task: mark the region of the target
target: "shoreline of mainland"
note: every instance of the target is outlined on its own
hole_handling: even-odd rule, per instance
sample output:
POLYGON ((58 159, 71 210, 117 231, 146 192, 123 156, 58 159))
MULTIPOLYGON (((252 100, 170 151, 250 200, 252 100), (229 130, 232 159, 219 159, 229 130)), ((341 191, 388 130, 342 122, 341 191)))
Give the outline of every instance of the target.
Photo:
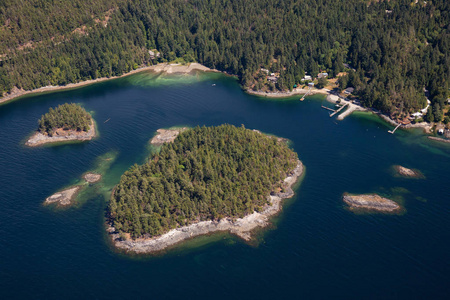
MULTIPOLYGON (((296 88, 291 91, 287 92, 267 92, 248 90, 250 89, 244 90, 248 94, 262 97, 273 98, 284 98, 302 95, 315 95, 317 94, 326 95, 326 100, 332 103, 336 103, 339 99, 341 104, 350 106, 337 116, 337 120, 342 120, 351 114, 355 111, 368 112, 376 115, 388 123, 394 126, 398 126, 400 124, 392 119, 387 115, 375 109, 371 108, 366 108, 359 105, 355 104, 336 95, 330 90, 325 88, 321 89, 314 88, 310 89, 296 88)), ((426 122, 421 122, 421 123, 402 125, 399 127, 405 129, 418 128, 423 128, 427 134, 431 134, 433 125, 426 122)), ((438 140, 442 141, 443 139, 438 140)))
POLYGON ((92 118, 91 125, 89 131, 85 132, 86 131, 78 132, 75 130, 66 130, 68 131, 58 129, 55 136, 51 136, 45 135, 39 132, 35 132, 27 141, 24 145, 31 147, 35 147, 47 144, 64 142, 77 141, 87 141, 91 140, 97 136, 95 123, 92 118), (57 133, 62 133, 60 135, 57 133))
MULTIPOLYGON (((118 76, 106 77, 83 81, 76 83, 70 83, 64 86, 47 86, 27 91, 15 87, 12 93, 6 95, 0 98, 0 105, 10 102, 22 96, 33 94, 63 90, 73 89, 101 82, 120 78, 147 71, 161 72, 169 74, 178 73, 187 74, 195 70, 206 72, 215 72, 227 74, 228 73, 213 69, 195 62, 184 65, 179 64, 161 63, 150 66, 144 66, 124 74, 118 76)), ((388 123, 394 126, 398 126, 400 124, 388 116, 372 108, 365 108, 350 102, 335 95, 330 90, 325 88, 321 89, 314 88, 310 89, 297 88, 292 91, 286 92, 269 92, 255 91, 248 89, 243 89, 247 94, 269 98, 284 98, 302 95, 314 95, 318 94, 327 95, 326 100, 335 104, 337 99, 332 99, 331 96, 336 97, 349 104, 348 108, 338 115, 337 119, 342 120, 355 111, 362 111, 369 112, 378 116, 388 123)), ((432 134, 433 125, 423 121, 422 123, 402 125, 399 127, 404 129, 419 128, 423 128, 426 134, 432 134)), ((435 139, 436 141, 447 142, 443 139, 435 139)))
POLYGON ((222 72, 215 69, 211 69, 198 63, 192 63, 184 65, 178 64, 161 63, 151 66, 144 66, 121 75, 109 77, 103 77, 95 79, 87 80, 75 83, 70 83, 63 86, 46 86, 31 90, 25 90, 14 87, 11 93, 7 94, 0 98, 0 105, 10 102, 22 96, 47 92, 51 92, 61 90, 65 90, 78 88, 89 85, 101 82, 120 78, 146 71, 163 72, 169 74, 177 73, 186 74, 196 70, 207 72, 222 72))
POLYGON ((255 212, 242 218, 239 218, 233 221, 231 218, 224 218, 219 221, 203 221, 179 228, 173 229, 162 235, 150 238, 127 239, 123 240, 112 224, 108 222, 106 230, 115 248, 129 252, 133 252, 137 254, 146 254, 158 252, 192 238, 197 236, 209 234, 222 231, 228 231, 246 241, 252 240, 251 232, 258 227, 264 228, 270 224, 269 218, 275 215, 281 211, 283 199, 291 198, 295 194, 291 187, 304 175, 304 166, 299 159, 296 168, 284 180, 286 187, 286 193, 269 194, 268 198, 270 205, 266 205, 262 212, 255 212))

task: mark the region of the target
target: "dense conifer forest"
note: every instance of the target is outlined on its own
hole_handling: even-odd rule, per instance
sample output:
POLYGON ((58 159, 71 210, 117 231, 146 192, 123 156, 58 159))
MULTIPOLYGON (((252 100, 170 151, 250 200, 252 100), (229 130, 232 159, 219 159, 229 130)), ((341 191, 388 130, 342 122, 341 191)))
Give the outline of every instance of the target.
POLYGON ((48 113, 44 114, 39 121, 39 126, 38 131, 46 134, 52 136, 56 130, 61 128, 65 130, 88 131, 90 127, 92 120, 91 115, 87 112, 80 106, 74 103, 70 104, 66 103, 58 106, 54 109, 50 108, 48 113))
POLYGON ((187 62, 197 61, 207 66, 238 75, 244 87, 260 88, 265 86, 271 89, 288 90, 298 83, 306 72, 314 77, 321 71, 328 71, 330 79, 344 70, 347 74, 340 84, 341 89, 351 85, 364 105, 402 117, 426 106, 426 95, 432 102, 430 115, 435 121, 444 118, 442 110, 447 99, 450 79, 450 0, 399 0, 383 1, 361 0, 166 0, 50 0, 4 0, 0 4, 0 92, 9 92, 14 86, 28 90, 47 85, 63 85, 84 80, 119 75, 144 65, 181 59, 187 62), (269 83, 260 73, 261 67, 281 75, 275 84, 269 83), (160 50, 161 56, 153 58, 148 52, 152 49, 160 50))
POLYGON ((159 235, 171 229, 205 220, 216 220, 226 217, 241 217, 261 209, 266 203, 270 192, 282 189, 282 181, 297 165, 297 154, 288 148, 285 142, 242 127, 238 128, 231 125, 223 125, 216 127, 199 127, 182 132, 173 143, 163 145, 160 151, 147 163, 141 166, 136 165, 122 175, 121 179, 112 196, 109 207, 110 215, 116 230, 125 233, 130 233, 132 237, 159 235))

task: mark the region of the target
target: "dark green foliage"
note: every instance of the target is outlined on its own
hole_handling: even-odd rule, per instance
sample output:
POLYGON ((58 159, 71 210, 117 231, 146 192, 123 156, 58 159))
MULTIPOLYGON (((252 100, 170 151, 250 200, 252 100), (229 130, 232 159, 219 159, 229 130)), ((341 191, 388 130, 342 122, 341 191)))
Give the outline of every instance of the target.
POLYGON ((297 165, 297 154, 288 148, 284 142, 244 128, 237 128, 228 124, 216 127, 198 127, 181 133, 173 143, 163 145, 159 154, 155 155, 148 163, 141 166, 136 165, 122 175, 121 179, 112 196, 109 207, 111 217, 117 230, 128 233, 134 237, 159 235, 170 229, 205 220, 217 220, 224 217, 241 217, 261 209, 267 202, 267 198, 270 192, 281 188, 282 181, 297 165))
POLYGON ((320 89, 324 88, 328 83, 327 79, 324 77, 322 77, 318 79, 318 83, 317 83, 316 87, 320 89))
POLYGON ((450 77, 450 0, 421 1, 403 0, 380 1, 358 0, 242 0, 238 1, 220 0, 113 0, 89 0, 57 1, 23 0, 19 6, 12 0, 4 0, 0 6, 0 54, 4 55, 0 64, 0 91, 9 91, 15 86, 28 90, 47 85, 64 85, 68 83, 123 74, 139 66, 181 58, 191 61, 195 60, 207 66, 238 75, 243 86, 256 89, 266 86, 268 90, 279 89, 291 89, 305 73, 315 76, 322 70, 327 70, 331 77, 342 71, 355 70, 349 74, 348 86, 352 86, 364 105, 401 116, 422 109, 426 104, 423 88, 428 88, 432 105, 439 99, 446 99, 450 77), (258 76, 261 66, 281 75, 275 87, 258 76), (161 50, 161 57, 151 60, 148 50, 154 48, 161 50), (111 17, 106 28, 94 20, 102 20, 109 10, 111 17), (71 33, 86 24, 85 34, 71 33), (31 41, 32 47, 20 47, 31 41), (345 68, 344 63, 348 63, 350 68, 345 68))
POLYGON ((38 130, 42 133, 45 133, 51 136, 55 131, 57 129, 61 128, 66 130, 89 131, 92 119, 90 114, 85 111, 82 107, 74 103, 70 104, 66 103, 67 104, 59 105, 56 109, 50 108, 48 113, 44 114, 39 121, 39 126, 38 130))

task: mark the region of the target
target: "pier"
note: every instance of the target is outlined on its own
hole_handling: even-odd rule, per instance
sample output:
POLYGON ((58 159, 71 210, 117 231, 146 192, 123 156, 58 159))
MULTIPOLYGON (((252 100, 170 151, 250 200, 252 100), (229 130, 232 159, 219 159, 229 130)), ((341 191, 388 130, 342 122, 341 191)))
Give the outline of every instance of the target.
POLYGON ((305 95, 304 94, 300 100, 301 101, 303 101, 307 95, 311 92, 311 88, 310 86, 308 91, 305 95))
POLYGON ((342 110, 349 105, 348 103, 342 106, 337 110, 333 112, 330 116, 331 117, 332 117, 336 114, 337 114, 342 110))
POLYGON ((334 112, 336 112, 336 110, 330 108, 322 105, 321 107, 327 110, 334 112))
POLYGON ((395 132, 402 124, 401 123, 397 125, 393 131, 388 130, 390 131, 388 131, 389 133, 394 134, 395 132))

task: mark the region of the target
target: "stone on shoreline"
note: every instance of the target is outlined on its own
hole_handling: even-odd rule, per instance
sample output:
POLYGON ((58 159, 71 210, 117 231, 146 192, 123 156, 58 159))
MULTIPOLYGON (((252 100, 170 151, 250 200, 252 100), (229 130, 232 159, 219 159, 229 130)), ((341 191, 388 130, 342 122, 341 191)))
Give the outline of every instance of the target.
POLYGON ((395 202, 389 199, 380 196, 376 194, 362 195, 353 195, 343 194, 343 200, 351 209, 360 210, 371 211, 386 212, 391 213, 400 211, 401 207, 395 202))
POLYGON ((44 204, 49 204, 56 203, 59 205, 66 206, 71 204, 77 193, 81 187, 82 186, 75 186, 62 191, 56 193, 49 197, 45 200, 44 204))

